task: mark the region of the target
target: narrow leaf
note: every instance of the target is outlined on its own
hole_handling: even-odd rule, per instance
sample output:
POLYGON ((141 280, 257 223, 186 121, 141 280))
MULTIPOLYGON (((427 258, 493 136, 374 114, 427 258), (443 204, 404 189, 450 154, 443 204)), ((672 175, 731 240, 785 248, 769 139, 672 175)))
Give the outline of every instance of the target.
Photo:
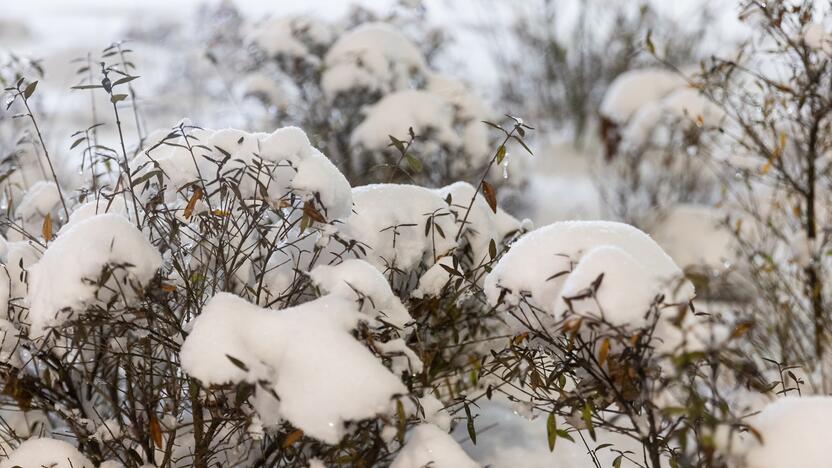
POLYGON ((487 182, 483 180, 482 185, 483 194, 489 206, 494 213, 498 212, 497 211, 497 204, 496 193, 493 187, 487 182))

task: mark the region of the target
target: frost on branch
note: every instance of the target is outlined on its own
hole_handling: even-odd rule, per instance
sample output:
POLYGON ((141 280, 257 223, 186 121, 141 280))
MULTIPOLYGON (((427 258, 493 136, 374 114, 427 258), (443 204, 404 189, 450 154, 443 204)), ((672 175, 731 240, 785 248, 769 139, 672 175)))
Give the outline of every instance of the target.
POLYGON ((126 299, 133 297, 155 274, 162 263, 162 258, 156 249, 138 229, 122 216, 115 214, 101 214, 82 221, 57 237, 48 247, 39 261, 30 268, 30 311, 31 327, 30 336, 35 337, 43 335, 47 328, 59 327, 68 320, 83 312, 96 300, 108 301, 115 296, 126 299), (58 281, 55 277, 58 271, 61 275, 58 281))
POLYGON ((387 412, 394 396, 407 393, 405 386, 350 334, 362 316, 353 301, 331 295, 297 306, 277 311, 260 308, 228 293, 221 293, 211 299, 193 325, 193 330, 183 344, 181 355, 183 369, 207 385, 246 382, 262 382, 257 391, 257 401, 271 399, 267 406, 270 411, 259 414, 265 425, 274 425, 285 419, 311 436, 335 445, 344 434, 343 422, 373 417, 387 412))

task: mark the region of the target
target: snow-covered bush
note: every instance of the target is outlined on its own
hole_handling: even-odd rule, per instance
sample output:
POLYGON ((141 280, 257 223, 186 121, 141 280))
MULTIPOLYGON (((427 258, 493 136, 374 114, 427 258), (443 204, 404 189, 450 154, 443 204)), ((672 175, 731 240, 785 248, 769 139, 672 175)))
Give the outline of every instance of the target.
MULTIPOLYGON (((510 241, 529 227, 498 208, 495 188, 486 180, 490 169, 501 162, 510 146, 522 147, 527 126, 515 118, 507 127, 491 124, 504 138, 481 169, 476 187, 464 181, 435 189, 389 183, 355 187, 298 127, 281 127, 269 133, 205 129, 183 120, 170 129, 143 133, 135 145, 120 137, 116 150, 92 148, 91 154, 111 163, 85 165, 74 189, 50 170, 19 178, 17 203, 9 190, 2 259, 6 276, 0 352, 4 402, 38 424, 23 428, 9 417, 2 434, 3 446, 13 463, 97 466, 259 466, 323 464, 389 465, 404 467, 475 465, 448 434, 454 409, 477 384, 469 367, 488 352, 484 343, 503 333, 504 323, 482 302, 482 280, 510 241)), ((115 129, 124 134, 119 115, 134 97, 128 89, 134 79, 118 62, 101 68, 106 81, 79 85, 75 92, 103 93, 110 98, 115 129)), ((14 105, 23 107, 33 128, 39 122, 28 106, 37 85, 21 79, 8 89, 14 105)), ((93 133, 86 129, 72 145, 94 147, 93 133)), ((51 167, 48 153, 33 152, 34 160, 51 167)))
POLYGON ((679 73, 659 69, 636 69, 622 74, 613 81, 606 93, 600 107, 605 153, 598 169, 598 185, 608 209, 615 218, 651 231, 676 204, 691 203, 713 205, 719 197, 716 171, 702 141, 708 139, 713 131, 721 125, 723 113, 696 89, 691 87, 679 73))
POLYGON ((832 298, 830 279, 829 203, 832 186, 827 175, 829 149, 832 145, 827 127, 832 116, 828 83, 832 80, 832 63, 828 48, 824 46, 830 21, 828 12, 816 11, 813 1, 797 2, 793 5, 748 1, 743 3, 743 18, 753 32, 746 46, 726 57, 715 57, 703 64, 702 72, 691 77, 704 98, 724 115, 724 121, 715 131, 721 137, 699 141, 697 152, 712 155, 714 162, 725 167, 722 205, 728 210, 725 227, 739 246, 738 257, 753 288, 752 300, 738 313, 753 324, 749 342, 761 356, 779 363, 781 367, 802 366, 806 374, 793 379, 777 377, 792 392, 802 385, 804 391, 828 393, 830 389, 829 303, 832 298))

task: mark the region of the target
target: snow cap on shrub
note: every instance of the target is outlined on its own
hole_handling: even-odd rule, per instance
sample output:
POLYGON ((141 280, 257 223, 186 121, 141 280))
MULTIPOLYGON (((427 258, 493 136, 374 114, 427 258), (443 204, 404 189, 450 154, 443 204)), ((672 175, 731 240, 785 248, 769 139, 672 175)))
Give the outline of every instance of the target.
POLYGON ((339 93, 362 88, 372 91, 388 92, 394 90, 407 88, 414 73, 422 72, 426 66, 423 56, 417 47, 393 27, 385 23, 367 23, 357 27, 340 37, 327 52, 325 59, 325 67, 322 79, 322 87, 327 97, 334 98, 339 93))
POLYGON ((30 337, 42 336, 46 327, 57 327, 80 312, 94 300, 97 289, 96 283, 105 267, 112 266, 123 267, 126 272, 129 286, 124 288, 129 295, 131 287, 142 287, 152 278, 162 263, 161 255, 137 228, 121 215, 108 213, 94 216, 78 223, 57 237, 48 247, 39 261, 29 269, 30 292, 29 297, 31 326, 30 337), (60 280, 56 281, 56 275, 60 275, 60 280))
POLYGON ((92 468, 96 466, 74 447, 68 443, 60 440, 48 438, 34 438, 24 442, 14 450, 8 458, 0 462, 0 468, 28 467, 71 468, 92 468))
POLYGON ((266 382, 281 400, 276 400, 266 392, 258 391, 257 400, 270 399, 268 414, 259 414, 265 425, 278 424, 276 417, 287 420, 310 436, 331 444, 337 443, 344 434, 343 422, 373 417, 387 411, 394 395, 407 393, 405 386, 366 348, 353 338, 351 332, 361 317, 355 302, 335 295, 330 295, 293 307, 281 310, 262 309, 230 293, 220 293, 210 300, 196 319, 192 331, 182 346, 181 360, 184 371, 208 385, 245 382, 266 382))
POLYGON ((508 303, 517 303, 522 296, 529 296, 533 304, 560 319, 567 308, 563 299, 591 287, 601 274, 605 274, 598 291, 605 319, 614 324, 630 323, 633 317, 645 315, 653 298, 660 294, 665 294, 665 303, 685 302, 691 299, 694 291, 692 285, 686 281, 679 282, 683 275, 677 265, 648 235, 629 225, 614 222, 594 221, 569 221, 555 223, 528 233, 515 242, 485 279, 485 292, 491 304, 497 304, 503 290, 508 303))
POLYGON ((765 407, 762 412, 750 418, 748 423, 758 431, 763 441, 761 445, 750 433, 745 440, 745 447, 747 451, 746 468, 828 468, 830 464, 829 446, 830 440, 829 422, 832 418, 832 397, 822 396, 787 397, 779 399, 765 407))
POLYGON ((429 424, 421 424, 413 429, 408 435, 408 441, 391 465, 391 468, 419 468, 427 466, 435 468, 479 468, 478 464, 473 461, 450 435, 435 425, 429 424))

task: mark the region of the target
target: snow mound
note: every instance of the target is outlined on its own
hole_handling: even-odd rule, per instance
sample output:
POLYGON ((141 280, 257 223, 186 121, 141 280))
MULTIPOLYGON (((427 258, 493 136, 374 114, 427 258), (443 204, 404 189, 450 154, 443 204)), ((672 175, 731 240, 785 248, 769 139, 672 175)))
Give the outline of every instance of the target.
MULTIPOLYGON (((496 305, 504 290, 506 303, 517 304, 523 296, 528 296, 533 304, 559 318, 567 310, 563 299, 591 287, 601 273, 605 275, 598 290, 600 300, 611 309, 605 309, 605 318, 612 323, 625 324, 636 314, 636 309, 660 293, 666 295, 665 302, 685 302, 691 299, 694 291, 692 285, 686 281, 679 284, 682 272, 669 256, 645 233, 629 225, 614 222, 596 221, 569 221, 555 223, 528 233, 514 243, 485 280, 485 291, 489 301, 496 305)), ((646 308, 638 313, 647 313, 646 308)))
POLYGON ((30 467, 69 468, 93 468, 96 466, 74 447, 68 443, 60 440, 48 438, 37 438, 27 440, 14 450, 8 458, 0 462, 0 468, 30 467))
POLYGON ((283 17, 269 18, 257 24, 249 34, 248 41, 258 47, 271 57, 285 57, 310 59, 313 55, 312 49, 325 46, 331 42, 333 38, 332 28, 325 23, 309 16, 287 16, 283 17))
POLYGON ((412 318, 400 299, 394 295, 387 281, 378 270, 366 261, 357 259, 349 259, 337 265, 321 265, 314 268, 310 275, 315 284, 331 294, 350 300, 361 300, 361 310, 370 309, 372 321, 381 320, 400 328, 404 327, 412 318))
POLYGON ((31 327, 30 336, 35 337, 41 336, 46 328, 60 326, 96 299, 96 293, 99 289, 95 283, 106 266, 123 266, 125 271, 115 269, 114 276, 128 280, 129 286, 122 288, 128 293, 132 288, 139 288, 152 278, 162 263, 161 255, 139 230, 122 216, 108 213, 95 216, 80 222, 59 236, 50 244, 39 261, 29 269, 30 292, 29 296, 31 327), (60 282, 54 279, 60 273, 60 282))
POLYGON ((330 160, 311 145, 307 136, 300 128, 290 126, 277 129, 270 134, 250 133, 235 129, 210 130, 194 128, 187 142, 194 148, 192 155, 181 136, 168 139, 165 144, 152 149, 131 162, 136 179, 151 175, 158 168, 164 175, 165 202, 171 205, 179 204, 183 208, 192 196, 183 190, 201 179, 210 190, 218 177, 230 177, 239 180, 240 195, 248 199, 267 197, 274 207, 291 192, 306 200, 313 199, 321 203, 320 211, 330 220, 348 217, 352 205, 351 188, 347 180, 330 160), (261 167, 258 157, 271 167, 261 167), (224 161, 221 170, 216 161, 224 161))
POLYGON ((676 73, 664 70, 650 68, 633 70, 623 73, 614 80, 609 87, 600 106, 600 114, 617 123, 625 122, 640 108, 647 103, 658 100, 665 96, 674 90, 685 86, 685 80, 676 73))
POLYGON ((347 238, 354 239, 369 246, 366 260, 382 272, 386 272, 393 267, 410 272, 424 262, 430 267, 438 258, 457 248, 455 222, 444 199, 432 190, 417 186, 392 184, 373 184, 353 188, 354 214, 346 220, 340 230, 347 238), (425 236, 425 226, 430 217, 434 231, 425 236))
POLYGON ((392 26, 384 23, 366 23, 350 31, 339 38, 328 51, 325 58, 325 69, 322 79, 322 88, 328 97, 333 98, 340 93, 362 88, 374 91, 386 92, 407 88, 413 75, 422 72, 426 67, 425 60, 417 47, 392 26))
POLYGON ((388 410, 393 396, 407 392, 405 386, 374 356, 352 336, 351 332, 361 317, 354 302, 333 294, 284 310, 262 309, 230 293, 220 293, 212 298, 195 320, 192 331, 182 346, 181 360, 184 371, 208 385, 244 382, 266 382, 281 400, 275 400, 270 394, 257 391, 258 406, 276 409, 260 416, 265 424, 276 424, 278 418, 287 420, 310 436, 331 444, 337 443, 344 434, 344 421, 373 417, 388 410))
MULTIPOLYGON (((511 233, 519 230, 524 224, 498 207, 496 213, 492 211, 490 207, 481 193, 477 193, 473 204, 466 220, 463 235, 467 240, 471 248, 473 256, 473 264, 477 265, 489 259, 489 246, 491 239, 498 243, 511 233)), ((466 182, 457 182, 435 191, 442 199, 451 198, 452 210, 456 212, 455 218, 457 226, 461 225, 471 200, 475 193, 474 186, 466 182)))
POLYGON ((812 396, 808 397, 783 397, 770 404, 760 413, 749 419, 749 424, 759 432, 763 440, 762 446, 750 434, 746 441, 749 449, 746 461, 748 468, 825 468, 829 466, 829 444, 830 436, 828 425, 832 415, 832 397, 824 396, 812 396))
MULTIPOLYGON (((42 229, 44 218, 57 209, 60 205, 60 194, 57 186, 54 182, 39 181, 32 185, 26 192, 22 200, 15 210, 15 216, 21 227, 26 233, 40 233, 42 229)), ((10 229, 8 233, 10 240, 23 240, 23 236, 18 230, 10 229)), ((54 219, 56 225, 58 220, 54 219)))
POLYGON ((404 90, 389 94, 373 105, 364 110, 365 118, 355 129, 351 136, 351 145, 370 149, 383 149, 390 145, 389 135, 406 140, 410 126, 419 135, 432 134, 437 141, 450 146, 458 146, 462 144, 461 138, 454 130, 454 109, 445 99, 429 91, 417 90, 404 90))
POLYGON ((479 468, 478 464, 473 461, 448 433, 433 424, 421 424, 413 429, 409 434, 409 439, 404 447, 391 464, 391 468, 421 468, 427 466, 434 468, 479 468))

